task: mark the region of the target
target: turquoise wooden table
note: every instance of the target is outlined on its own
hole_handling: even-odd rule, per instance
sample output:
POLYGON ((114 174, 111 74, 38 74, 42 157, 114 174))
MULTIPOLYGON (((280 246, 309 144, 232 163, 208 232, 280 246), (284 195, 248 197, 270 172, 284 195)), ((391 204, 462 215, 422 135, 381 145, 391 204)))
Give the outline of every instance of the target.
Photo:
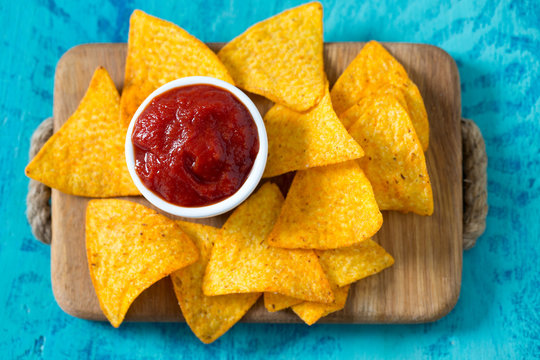
POLYGON ((51 291, 49 247, 34 240, 24 214, 28 181, 22 173, 28 160, 29 137, 41 120, 52 113, 53 76, 58 58, 71 47, 82 43, 127 41, 129 15, 135 7, 175 22, 204 41, 228 41, 252 24, 300 2, 294 1, 270 1, 250 4, 242 1, 94 1, 60 2, 41 0, 22 2, 2 0, 0 4, 1 45, 0 58, 0 161, 5 173, 0 179, 0 358, 105 358, 192 358, 230 358, 235 355, 252 359, 276 357, 287 358, 467 358, 476 359, 540 357, 540 220, 540 3, 536 1, 460 1, 453 4, 419 0, 397 5, 392 1, 324 1, 325 41, 402 41, 434 44, 448 51, 457 62, 461 77, 463 116, 474 119, 484 133, 489 158, 488 183, 490 210, 485 234, 479 239, 476 247, 464 254, 462 291, 456 307, 449 315, 435 323, 416 325, 275 325, 239 324, 212 345, 202 345, 184 324, 124 324, 117 330, 106 324, 76 319, 64 314, 56 304, 51 291))

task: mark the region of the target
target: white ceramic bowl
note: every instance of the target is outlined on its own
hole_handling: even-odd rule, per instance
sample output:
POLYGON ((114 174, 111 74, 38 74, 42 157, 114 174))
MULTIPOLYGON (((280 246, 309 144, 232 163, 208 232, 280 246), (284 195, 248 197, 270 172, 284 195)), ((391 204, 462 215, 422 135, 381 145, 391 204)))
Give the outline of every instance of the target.
POLYGON ((163 85, 147 97, 138 108, 131 120, 126 136, 125 147, 125 154, 128 170, 137 188, 148 201, 158 208, 170 214, 188 218, 203 218, 215 216, 226 212, 238 206, 251 194, 258 184, 263 174, 267 160, 268 144, 264 123, 258 110, 249 97, 235 86, 221 80, 209 77, 199 76, 192 76, 178 79, 163 85), (245 181, 238 191, 229 197, 210 205, 199 207, 184 207, 173 204, 161 198, 143 184, 135 170, 134 151, 131 138, 134 126, 136 120, 152 99, 161 94, 174 88, 192 85, 203 85, 201 84, 212 85, 227 90, 235 96, 248 110, 256 125, 259 141, 259 150, 252 168, 245 181))

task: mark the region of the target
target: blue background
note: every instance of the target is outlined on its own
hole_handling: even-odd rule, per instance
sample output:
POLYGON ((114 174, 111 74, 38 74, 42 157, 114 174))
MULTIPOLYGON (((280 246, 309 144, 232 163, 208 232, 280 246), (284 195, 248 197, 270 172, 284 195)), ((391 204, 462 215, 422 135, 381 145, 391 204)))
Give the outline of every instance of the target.
POLYGON ((242 1, 118 1, 69 1, 36 0, 25 2, 2 0, 0 4, 0 162, 3 166, 0 187, 0 358, 204 358, 229 358, 234 355, 257 358, 276 356, 291 358, 319 357, 348 358, 524 358, 540 356, 540 283, 539 277, 540 235, 540 150, 540 3, 536 1, 461 1, 436 3, 431 0, 396 3, 392 1, 324 1, 325 41, 364 41, 369 39, 426 43, 443 47, 457 62, 461 77, 463 115, 476 121, 485 136, 489 158, 489 213, 486 232, 475 248, 464 254, 462 292, 456 307, 449 315, 436 323, 416 325, 281 325, 239 324, 214 344, 205 346, 196 339, 185 324, 123 324, 119 330, 107 324, 80 320, 64 314, 55 303, 50 286, 50 249, 33 238, 24 215, 27 184, 23 171, 28 159, 29 137, 40 121, 52 113, 53 78, 57 61, 66 50, 77 44, 99 42, 126 42, 131 9, 138 8, 176 23, 204 41, 228 41, 254 23, 300 3, 296 1, 268 1, 250 4, 242 1))

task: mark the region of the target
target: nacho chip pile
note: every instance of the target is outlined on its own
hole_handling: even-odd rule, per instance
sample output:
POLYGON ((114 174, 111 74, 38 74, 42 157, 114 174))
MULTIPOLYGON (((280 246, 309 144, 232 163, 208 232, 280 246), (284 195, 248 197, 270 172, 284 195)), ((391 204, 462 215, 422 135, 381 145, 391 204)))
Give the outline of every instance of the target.
POLYGON ((140 293, 162 278, 169 275, 182 313, 193 332, 204 344, 215 341, 243 317, 264 293, 264 307, 273 312, 291 308, 309 326, 328 314, 344 308, 352 284, 392 266, 394 259, 372 238, 382 226, 382 209, 429 215, 433 212, 433 196, 424 153, 429 142, 429 123, 421 95, 401 64, 377 42, 368 42, 330 90, 323 64, 322 6, 318 3, 309 3, 284 12, 255 25, 223 47, 217 55, 197 39, 176 25, 136 10, 131 16, 124 86, 121 98, 105 69, 97 69, 87 92, 76 111, 25 169, 28 176, 66 193, 91 197, 111 197, 139 194, 126 171, 124 155, 125 127, 142 101, 159 86, 176 78, 195 75, 216 77, 274 101, 275 105, 264 116, 269 145, 269 154, 264 177, 283 176, 269 180, 235 210, 221 229, 170 219, 136 203, 115 199, 89 201, 86 214, 86 243, 90 275, 102 310, 112 326, 119 327, 131 304, 140 293), (285 199, 276 184, 286 177, 292 182, 285 199))
POLYGON ((205 295, 218 295, 236 293, 269 292, 277 292, 281 294, 305 300, 327 303, 334 301, 334 297, 329 284, 314 252, 310 250, 288 250, 270 246, 266 240, 279 214, 283 201, 281 193, 275 184, 267 183, 243 204, 238 207, 223 226, 220 237, 216 242, 206 272, 203 288, 205 295))
POLYGON ((362 147, 365 154, 358 162, 371 183, 380 210, 395 210, 403 212, 412 212, 422 215, 431 215, 433 211, 433 195, 424 154, 429 142, 429 126, 424 104, 417 87, 408 77, 402 65, 386 51, 381 44, 373 41, 367 43, 357 56, 338 79, 331 91, 332 102, 341 121, 353 137, 362 147))
POLYGON ((424 150, 427 150, 429 142, 429 125, 424 103, 416 85, 409 78, 404 68, 382 45, 375 41, 370 41, 363 48, 357 56, 338 79, 332 88, 331 95, 335 111, 340 116, 347 110, 353 106, 363 97, 369 94, 382 85, 393 85, 401 90, 405 99, 406 107, 411 117, 414 126, 424 150))
POLYGON ((345 306, 351 284, 369 276, 376 274, 393 265, 395 259, 374 241, 369 239, 355 245, 332 250, 317 251, 320 263, 331 286, 334 296, 334 301, 330 303, 325 303, 305 301, 296 298, 274 293, 264 293, 264 303, 267 310, 272 312, 282 310, 289 307, 308 325, 312 325, 321 318, 331 313, 342 310, 345 306))
POLYGON ((433 211, 433 199, 432 190, 423 151, 408 113, 396 98, 391 95, 376 95, 363 98, 359 104, 352 107, 343 114, 344 118, 351 117, 356 120, 349 130, 351 134, 362 146, 366 154, 363 158, 358 160, 366 175, 370 179, 380 210, 397 210, 405 212, 411 211, 421 215, 431 215, 433 211))

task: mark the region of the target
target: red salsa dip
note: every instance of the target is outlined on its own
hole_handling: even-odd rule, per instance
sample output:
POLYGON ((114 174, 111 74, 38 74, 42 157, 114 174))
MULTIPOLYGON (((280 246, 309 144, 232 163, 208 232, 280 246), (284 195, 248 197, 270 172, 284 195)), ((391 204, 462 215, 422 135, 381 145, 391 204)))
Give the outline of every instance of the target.
POLYGON ((160 197, 173 204, 185 207, 198 207, 214 204, 232 195, 243 185, 251 170, 259 150, 259 142, 256 124, 247 108, 230 91, 211 85, 190 85, 171 89, 157 96, 149 103, 136 120, 131 138, 134 148, 135 170, 144 185, 160 197))

